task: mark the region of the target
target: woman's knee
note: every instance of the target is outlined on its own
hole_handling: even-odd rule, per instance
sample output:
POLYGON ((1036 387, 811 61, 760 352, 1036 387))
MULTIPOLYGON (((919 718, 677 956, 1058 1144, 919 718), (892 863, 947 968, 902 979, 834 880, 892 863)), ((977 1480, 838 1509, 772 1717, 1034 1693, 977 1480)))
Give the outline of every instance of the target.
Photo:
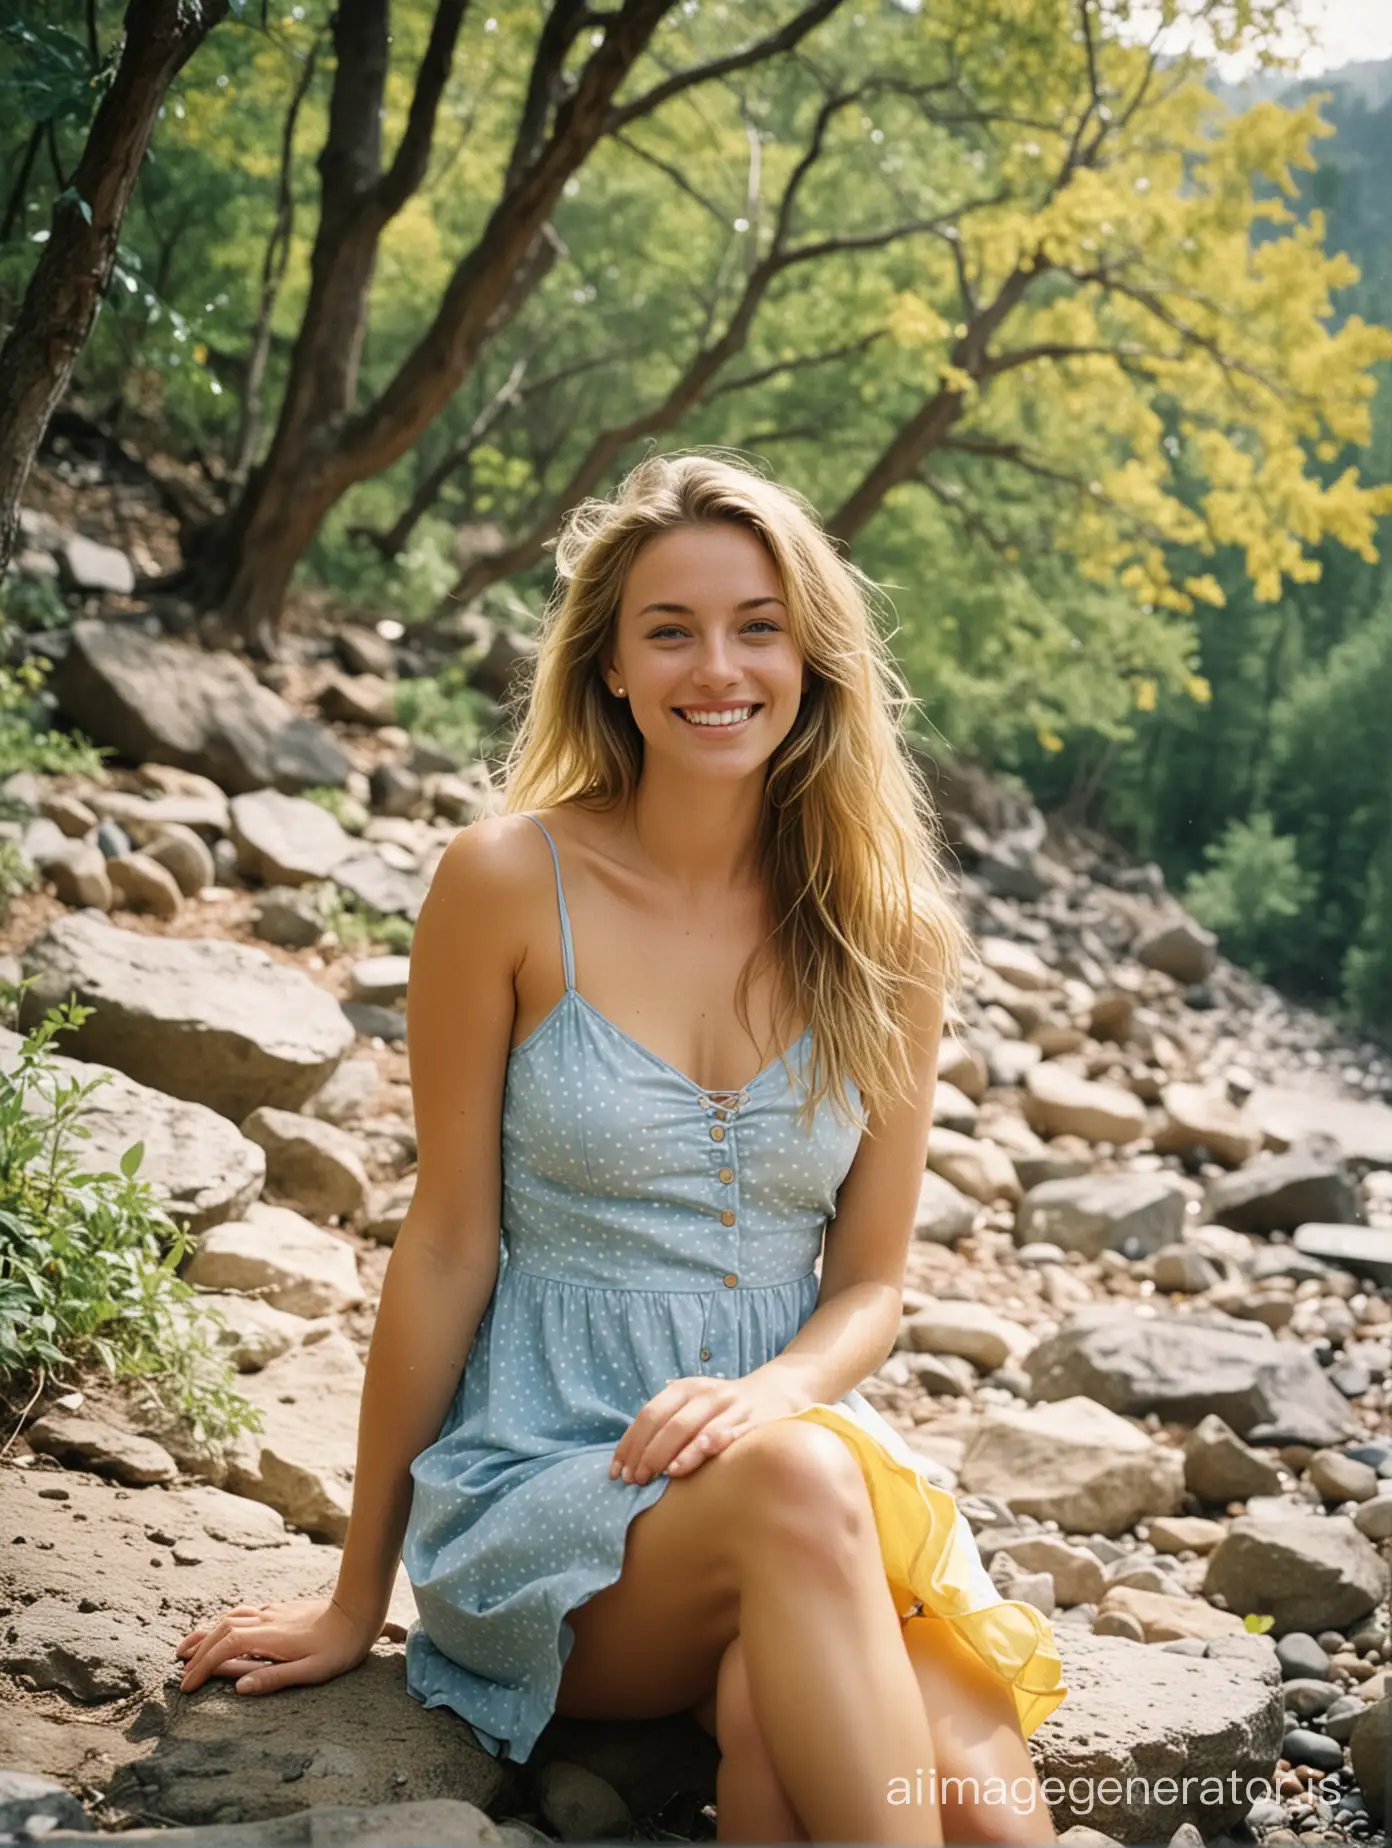
POLYGON ((855 1556, 858 1542, 874 1533, 873 1509, 860 1467, 847 1445, 832 1430, 805 1420, 781 1417, 754 1429, 724 1453, 738 1478, 733 1498, 743 1530, 761 1541, 776 1540, 780 1548, 806 1549, 847 1559, 855 1556))

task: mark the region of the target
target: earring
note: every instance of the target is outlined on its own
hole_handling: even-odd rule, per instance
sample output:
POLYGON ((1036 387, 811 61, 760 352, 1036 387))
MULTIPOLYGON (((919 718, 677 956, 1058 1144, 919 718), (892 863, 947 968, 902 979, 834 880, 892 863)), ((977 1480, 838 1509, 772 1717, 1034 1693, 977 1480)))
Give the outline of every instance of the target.
POLYGON ((623 697, 625 693, 625 688, 622 686, 617 686, 614 690, 617 697, 623 697))

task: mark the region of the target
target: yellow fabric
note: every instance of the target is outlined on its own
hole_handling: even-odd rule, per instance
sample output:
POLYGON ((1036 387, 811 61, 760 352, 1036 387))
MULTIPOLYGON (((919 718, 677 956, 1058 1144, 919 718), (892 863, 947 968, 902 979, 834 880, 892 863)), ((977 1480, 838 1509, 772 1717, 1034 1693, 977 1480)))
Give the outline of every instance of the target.
POLYGON ((921 1601, 924 1616, 946 1619, 1012 1691, 1023 1734, 1027 1739, 1068 1694, 1050 1622, 1030 1604, 1005 1599, 985 1604, 979 1581, 982 1563, 967 1552, 958 1525, 959 1510, 954 1497, 890 1453, 880 1441, 845 1412, 822 1402, 787 1415, 820 1423, 843 1437, 859 1463, 871 1500, 889 1587, 902 1618, 910 1616, 921 1601))

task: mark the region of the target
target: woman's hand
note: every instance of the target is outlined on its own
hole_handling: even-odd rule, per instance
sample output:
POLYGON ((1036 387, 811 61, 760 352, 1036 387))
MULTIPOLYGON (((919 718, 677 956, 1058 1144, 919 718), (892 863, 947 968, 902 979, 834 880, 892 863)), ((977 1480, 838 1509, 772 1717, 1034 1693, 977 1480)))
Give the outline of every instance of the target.
POLYGON ((274 1602, 257 1607, 240 1605, 206 1628, 192 1629, 177 1646, 176 1654, 187 1659, 180 1690, 191 1693, 213 1675, 235 1679, 238 1693, 267 1693, 289 1686, 322 1683, 355 1667, 364 1660, 381 1634, 401 1639, 400 1625, 363 1622, 353 1617, 332 1598, 274 1602))
POLYGON ((796 1408, 784 1384, 754 1374, 739 1378, 692 1376, 669 1380, 664 1389, 647 1402, 617 1444, 610 1470, 611 1481, 622 1473, 624 1480, 642 1485, 658 1473, 685 1475, 756 1427, 796 1408))

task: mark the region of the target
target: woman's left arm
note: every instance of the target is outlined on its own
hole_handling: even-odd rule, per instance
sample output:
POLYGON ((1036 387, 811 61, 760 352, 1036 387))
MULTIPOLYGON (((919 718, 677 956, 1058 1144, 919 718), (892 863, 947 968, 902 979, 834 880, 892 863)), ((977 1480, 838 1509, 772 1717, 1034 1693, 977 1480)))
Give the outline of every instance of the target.
POLYGON ((936 976, 925 951, 913 984, 908 1023, 913 1081, 909 1094, 881 1114, 871 1112, 855 1158, 838 1194, 837 1209, 825 1237, 817 1306, 787 1347, 770 1361, 737 1379, 703 1377, 673 1381, 643 1407, 615 1448, 610 1474, 641 1485, 659 1472, 684 1475, 758 1425, 816 1403, 833 1403, 879 1368, 893 1349, 901 1321, 904 1273, 926 1161, 943 1018, 936 976))
POLYGON ((786 1399, 785 1411, 796 1411, 812 1403, 833 1403, 878 1369, 893 1350, 903 1313, 902 1293, 907 1260, 926 1163, 943 1021, 942 1005, 933 971, 925 962, 914 985, 909 1024, 914 1081, 910 1093, 881 1115, 872 1112, 856 1156, 838 1194, 837 1209, 825 1237, 817 1307, 785 1350, 744 1378, 747 1387, 786 1399))

